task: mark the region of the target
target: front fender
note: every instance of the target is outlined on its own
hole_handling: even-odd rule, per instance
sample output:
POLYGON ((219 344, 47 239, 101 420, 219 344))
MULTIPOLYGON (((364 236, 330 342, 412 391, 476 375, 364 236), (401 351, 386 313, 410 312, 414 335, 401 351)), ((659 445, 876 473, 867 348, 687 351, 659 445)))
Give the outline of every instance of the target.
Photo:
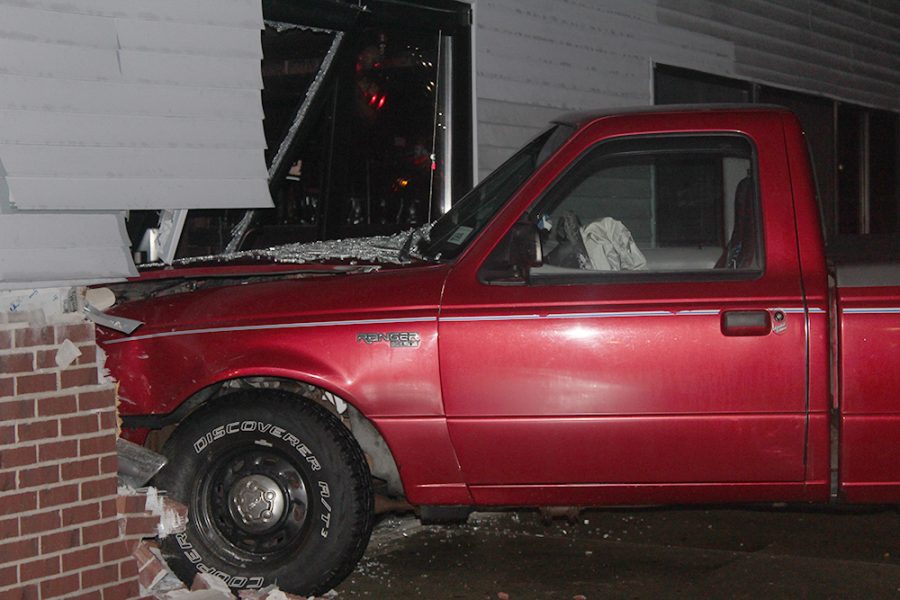
POLYGON ((210 385, 239 377, 262 376, 284 377, 310 383, 337 394, 355 406, 369 418, 443 416, 438 369, 436 320, 426 318, 387 326, 392 332, 415 333, 419 341, 417 346, 394 346, 389 340, 373 341, 370 334, 386 332, 385 325, 366 322, 349 322, 318 327, 303 326, 257 329, 224 328, 202 332, 180 332, 146 337, 122 338, 104 345, 109 355, 107 365, 119 382, 120 407, 123 415, 158 415, 173 412, 188 398, 210 385))

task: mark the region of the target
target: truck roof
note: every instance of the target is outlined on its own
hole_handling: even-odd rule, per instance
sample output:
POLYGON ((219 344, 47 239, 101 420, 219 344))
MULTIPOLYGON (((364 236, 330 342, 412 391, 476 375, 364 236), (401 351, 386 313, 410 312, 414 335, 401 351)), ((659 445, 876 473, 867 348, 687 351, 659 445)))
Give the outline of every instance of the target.
POLYGON ((592 122, 603 118, 642 114, 702 113, 717 112, 751 112, 790 113, 790 110, 782 106, 770 104, 728 103, 724 104, 676 104, 622 107, 565 113, 553 121, 555 122, 580 127, 592 122))

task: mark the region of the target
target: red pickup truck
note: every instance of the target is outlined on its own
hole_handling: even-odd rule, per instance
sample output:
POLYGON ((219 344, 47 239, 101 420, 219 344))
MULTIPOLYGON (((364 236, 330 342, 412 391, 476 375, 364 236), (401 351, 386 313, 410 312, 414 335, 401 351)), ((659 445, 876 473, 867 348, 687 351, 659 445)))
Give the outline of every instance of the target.
POLYGON ((185 579, 197 571, 213 572, 235 589, 277 583, 286 591, 316 594, 341 582, 362 555, 373 525, 373 493, 404 498, 429 519, 464 514, 470 507, 750 502, 900 502, 900 267, 896 264, 838 264, 827 260, 807 146, 795 116, 775 106, 707 106, 569 115, 562 118, 497 169, 429 228, 373 245, 333 246, 335 259, 288 265, 245 254, 243 262, 150 271, 124 295, 145 297, 120 303, 109 313, 145 323, 130 336, 101 328, 100 338, 119 389, 126 436, 143 444, 151 430, 171 431, 162 451, 170 461, 155 482, 190 508, 188 531, 162 541, 171 565, 185 579))

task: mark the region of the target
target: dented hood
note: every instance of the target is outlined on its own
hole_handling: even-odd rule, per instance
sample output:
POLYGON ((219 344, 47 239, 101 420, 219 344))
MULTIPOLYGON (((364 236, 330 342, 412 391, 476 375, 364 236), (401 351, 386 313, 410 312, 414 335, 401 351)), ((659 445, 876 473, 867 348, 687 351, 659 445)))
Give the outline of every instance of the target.
MULTIPOLYGON (((388 268, 367 269, 358 265, 324 265, 310 271, 259 278, 235 273, 219 277, 205 277, 198 270, 190 277, 175 282, 152 280, 159 284, 168 283, 169 287, 157 288, 155 293, 123 301, 105 312, 109 315, 142 321, 143 325, 128 336, 104 327, 98 328, 98 339, 103 342, 124 337, 145 338, 160 333, 310 321, 378 318, 399 311, 436 309, 449 265, 417 261, 416 263, 388 268)), ((127 297, 127 292, 117 289, 117 293, 127 297)))

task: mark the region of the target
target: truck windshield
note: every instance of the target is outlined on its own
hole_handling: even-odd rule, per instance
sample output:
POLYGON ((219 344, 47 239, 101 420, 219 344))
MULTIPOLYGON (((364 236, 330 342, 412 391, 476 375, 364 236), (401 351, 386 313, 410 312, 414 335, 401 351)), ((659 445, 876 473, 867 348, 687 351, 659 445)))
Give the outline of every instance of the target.
POLYGON ((459 255, 477 234, 548 157, 554 153, 574 132, 574 127, 559 124, 552 127, 537 137, 505 162, 462 198, 444 215, 435 222, 428 239, 421 241, 418 250, 421 255, 429 259, 449 260, 459 255))

